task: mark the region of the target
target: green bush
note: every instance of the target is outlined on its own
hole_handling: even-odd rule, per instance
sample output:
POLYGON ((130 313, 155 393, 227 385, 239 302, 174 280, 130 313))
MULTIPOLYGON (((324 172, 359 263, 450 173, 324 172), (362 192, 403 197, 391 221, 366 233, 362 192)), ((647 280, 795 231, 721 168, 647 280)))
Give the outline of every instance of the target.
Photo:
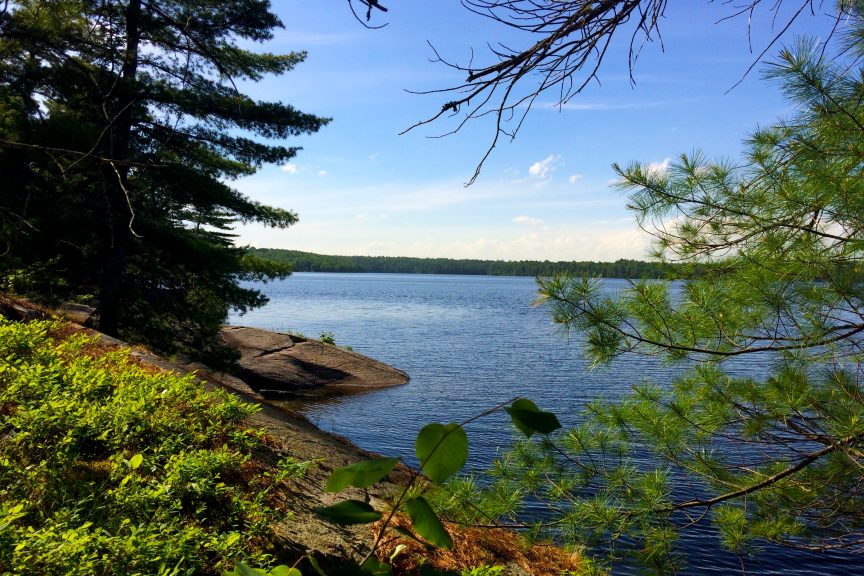
POLYGON ((55 323, 12 323, 0 318, 0 574, 134 575, 217 574, 240 559, 267 566, 271 560, 270 525, 274 512, 269 503, 286 478, 303 474, 307 467, 291 459, 268 470, 253 457, 264 433, 244 427, 243 420, 258 409, 228 394, 207 392, 193 377, 168 374, 134 364, 127 350, 100 351, 92 338, 77 334, 61 338, 62 325, 55 323))
POLYGON ((493 566, 484 565, 473 568, 462 570, 460 576, 502 576, 505 574, 505 570, 503 566, 493 566))
POLYGON ((320 336, 320 341, 325 344, 335 345, 335 336, 333 332, 322 332, 320 336))

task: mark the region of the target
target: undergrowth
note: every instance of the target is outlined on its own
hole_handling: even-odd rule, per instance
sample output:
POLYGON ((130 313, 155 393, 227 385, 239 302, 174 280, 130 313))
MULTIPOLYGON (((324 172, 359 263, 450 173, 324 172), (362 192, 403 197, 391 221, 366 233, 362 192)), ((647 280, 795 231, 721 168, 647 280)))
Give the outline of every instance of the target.
POLYGON ((263 448, 263 432, 245 427, 242 421, 258 409, 226 393, 205 391, 192 377, 169 374, 134 363, 127 350, 105 349, 94 338, 70 331, 58 322, 15 323, 0 318, 0 574, 128 575, 143 574, 172 575, 219 574, 238 560, 268 566, 274 546, 270 525, 277 513, 278 495, 290 477, 301 475, 307 467, 290 459, 268 466, 254 455, 263 448))

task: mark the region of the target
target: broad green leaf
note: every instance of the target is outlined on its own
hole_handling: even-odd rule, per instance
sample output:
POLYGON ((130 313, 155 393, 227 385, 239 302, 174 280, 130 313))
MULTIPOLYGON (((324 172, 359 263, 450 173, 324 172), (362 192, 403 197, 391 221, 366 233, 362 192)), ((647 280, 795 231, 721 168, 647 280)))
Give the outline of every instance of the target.
POLYGON ((235 562, 235 573, 239 576, 265 576, 266 572, 264 570, 252 568, 245 564, 241 562, 235 562))
POLYGON ((411 519, 414 530, 421 536, 433 544, 442 548, 448 549, 452 547, 453 543, 451 538, 440 521, 437 515, 425 499, 421 497, 417 497, 406 502, 406 508, 411 519))
POLYGON ((416 453, 424 473, 435 483, 442 484, 451 476, 462 469, 468 458, 468 440, 467 435, 462 427, 454 422, 444 425, 437 423, 432 423, 425 426, 418 435, 416 441, 416 453))
POLYGON ((390 576, 392 573, 392 568, 389 564, 383 563, 373 557, 369 557, 360 567, 360 573, 365 576, 390 576))
POLYGON ((381 518, 381 514, 373 509, 368 503, 356 500, 347 500, 328 507, 322 507, 316 508, 317 514, 323 518, 338 524, 348 525, 351 524, 365 524, 375 522, 381 518))
POLYGON ((560 428, 561 424, 553 413, 540 410, 535 403, 530 400, 522 398, 514 401, 511 406, 505 409, 510 416, 515 426, 528 437, 535 433, 548 434, 560 428))
POLYGON ((134 470, 140 466, 143 461, 143 454, 135 454, 129 461, 130 468, 134 470))
POLYGON ((300 570, 296 568, 284 565, 280 565, 275 567, 271 569, 267 576, 303 576, 300 570))
POLYGON ((335 470, 329 476, 325 489, 329 492, 339 492, 350 486, 365 488, 375 484, 390 472, 398 461, 398 458, 379 458, 358 463, 335 470))

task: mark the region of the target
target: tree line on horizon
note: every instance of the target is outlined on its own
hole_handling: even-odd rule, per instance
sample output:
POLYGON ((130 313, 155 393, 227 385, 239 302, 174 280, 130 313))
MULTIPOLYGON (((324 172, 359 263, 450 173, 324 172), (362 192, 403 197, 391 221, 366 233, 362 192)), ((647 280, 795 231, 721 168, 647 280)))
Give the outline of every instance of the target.
POLYGON ((383 273, 512 276, 546 277, 564 274, 573 276, 588 277, 642 279, 659 279, 680 277, 683 273, 682 266, 674 264, 626 259, 620 259, 613 262, 573 261, 542 261, 522 260, 516 261, 388 256, 353 256, 325 255, 293 250, 269 248, 252 248, 249 252, 259 258, 281 264, 288 264, 296 272, 383 273))

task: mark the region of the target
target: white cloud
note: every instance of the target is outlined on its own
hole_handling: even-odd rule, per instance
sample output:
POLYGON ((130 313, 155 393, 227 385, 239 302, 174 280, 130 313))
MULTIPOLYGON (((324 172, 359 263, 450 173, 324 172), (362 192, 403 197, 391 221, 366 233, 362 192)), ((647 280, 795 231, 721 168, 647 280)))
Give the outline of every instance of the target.
POLYGON ((521 224, 536 225, 542 224, 544 222, 539 219, 527 216, 522 215, 516 217, 512 219, 513 222, 521 224))
POLYGON ((503 260, 543 260, 612 261, 622 258, 646 259, 652 237, 642 230, 630 219, 618 222, 602 221, 591 221, 559 226, 542 226, 504 230, 478 229, 471 224, 454 228, 444 235, 439 230, 414 226, 399 226, 400 219, 380 220, 379 214, 367 214, 367 225, 360 228, 352 227, 343 222, 301 223, 287 231, 275 230, 258 225, 243 225, 241 229, 244 241, 259 247, 283 247, 325 254, 467 258, 503 260))
POLYGON ((645 259, 648 253, 651 237, 637 227, 615 228, 590 226, 582 229, 564 228, 539 228, 516 235, 487 234, 477 237, 467 236, 443 242, 436 236, 428 236, 422 240, 395 242, 373 242, 363 248, 368 254, 405 255, 424 257, 445 255, 452 258, 470 258, 512 260, 543 260, 612 261, 622 258, 645 259))
POLYGON ((298 168, 296 164, 293 164, 290 163, 283 165, 279 168, 283 171, 290 174, 294 174, 297 172, 298 168))
POLYGON ((560 160, 560 155, 550 155, 543 160, 536 162, 529 167, 529 173, 533 178, 542 179, 548 178, 555 169, 555 163, 560 160))
POLYGON ((325 170, 319 170, 317 174, 318 174, 319 177, 323 177, 328 175, 328 172, 325 170))
POLYGON ((655 176, 662 176, 666 174, 668 170, 670 163, 670 158, 666 158, 661 162, 654 162, 650 163, 646 166, 646 170, 647 174, 655 176))
MULTIPOLYGON (((530 185, 552 184, 555 175, 545 180, 531 178, 527 185, 511 186, 501 182, 479 182, 466 189, 461 178, 430 183, 392 182, 346 189, 331 178, 315 178, 303 184, 309 194, 285 195, 286 177, 278 177, 278 172, 266 178, 244 180, 240 185, 242 192, 260 201, 294 210, 301 215, 301 223, 286 230, 265 228, 251 225, 237 227, 243 242, 262 247, 283 247, 328 254, 360 254, 517 260, 614 260, 620 258, 645 258, 650 237, 639 229, 632 220, 616 221, 628 215, 618 195, 588 195, 575 198, 566 180, 570 176, 561 160, 558 175, 566 188, 539 197, 530 185)), ((299 165, 298 175, 315 174, 319 168, 299 165)), ((580 186, 589 179, 587 173, 580 186)))
POLYGON ((581 174, 573 174, 567 180, 571 183, 569 184, 574 184, 585 177, 581 174))
MULTIPOLYGON (((372 185, 356 186, 347 188, 330 178, 317 178, 304 184, 310 193, 287 198, 284 191, 285 178, 255 177, 239 181, 238 187, 245 195, 267 204, 297 211, 306 223, 311 218, 331 217, 348 214, 353 219, 355 214, 389 213, 394 214, 424 212, 475 203, 494 206, 502 201, 513 201, 517 199, 536 200, 524 187, 503 186, 498 183, 479 182, 468 188, 464 188, 464 180, 460 178, 437 182, 419 183, 397 181, 372 185)), ((518 207, 512 211, 517 214, 524 208, 518 207)), ((504 216, 505 222, 511 217, 512 212, 504 216)), ((299 167, 298 174, 304 172, 307 168, 299 167)))

